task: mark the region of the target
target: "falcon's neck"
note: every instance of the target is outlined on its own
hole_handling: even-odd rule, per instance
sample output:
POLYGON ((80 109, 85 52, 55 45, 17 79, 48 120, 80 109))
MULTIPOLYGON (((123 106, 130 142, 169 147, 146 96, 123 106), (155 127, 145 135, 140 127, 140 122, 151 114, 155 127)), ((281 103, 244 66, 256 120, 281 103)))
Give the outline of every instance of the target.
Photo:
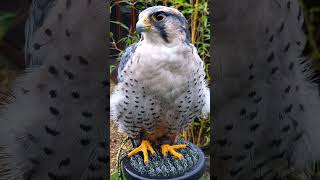
POLYGON ((143 32, 142 34, 142 38, 141 42, 144 43, 148 44, 152 46, 171 47, 179 46, 184 43, 188 42, 188 40, 185 34, 183 33, 167 33, 166 37, 161 36, 157 31, 157 33, 153 32, 143 32))

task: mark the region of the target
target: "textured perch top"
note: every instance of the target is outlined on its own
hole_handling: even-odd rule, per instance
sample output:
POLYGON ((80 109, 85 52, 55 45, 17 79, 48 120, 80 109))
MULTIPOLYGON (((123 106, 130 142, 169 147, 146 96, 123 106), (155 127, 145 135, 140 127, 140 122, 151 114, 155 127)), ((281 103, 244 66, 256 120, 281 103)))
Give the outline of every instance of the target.
POLYGON ((145 177, 158 177, 156 178, 165 177, 174 177, 181 176, 190 171, 197 165, 199 158, 198 150, 194 144, 180 140, 179 139, 178 144, 187 143, 187 149, 181 149, 177 150, 183 155, 183 159, 181 161, 176 159, 170 154, 166 157, 162 156, 160 148, 155 147, 156 154, 151 157, 150 162, 146 165, 144 164, 142 155, 136 154, 130 158, 130 164, 133 168, 135 170, 145 177))

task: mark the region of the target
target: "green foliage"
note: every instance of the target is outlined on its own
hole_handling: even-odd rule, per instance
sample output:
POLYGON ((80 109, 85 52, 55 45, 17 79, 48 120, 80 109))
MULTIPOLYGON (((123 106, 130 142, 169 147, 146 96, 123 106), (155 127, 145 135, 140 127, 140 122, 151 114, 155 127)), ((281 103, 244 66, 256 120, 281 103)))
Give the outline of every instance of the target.
POLYGON ((320 25, 320 6, 308 6, 306 2, 304 0, 300 0, 301 6, 302 4, 305 19, 305 23, 307 32, 308 40, 308 44, 307 48, 310 52, 312 60, 314 60, 317 70, 320 71, 320 42, 316 42, 320 40, 319 28, 320 28, 319 23, 320 25))
POLYGON ((116 172, 110 175, 110 180, 126 180, 126 179, 123 175, 122 178, 119 172, 116 172))
POLYGON ((12 22, 15 16, 15 14, 10 12, 0 12, 0 40, 2 39, 9 29, 12 24, 12 22))

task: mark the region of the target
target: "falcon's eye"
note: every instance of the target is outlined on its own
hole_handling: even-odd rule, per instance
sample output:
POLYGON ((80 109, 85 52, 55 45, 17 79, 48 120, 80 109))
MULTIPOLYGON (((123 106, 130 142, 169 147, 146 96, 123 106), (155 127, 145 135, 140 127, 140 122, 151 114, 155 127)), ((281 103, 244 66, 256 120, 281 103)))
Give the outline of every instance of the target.
POLYGON ((159 12, 154 14, 153 13, 152 17, 154 20, 159 22, 163 20, 165 17, 165 15, 161 12, 159 12))

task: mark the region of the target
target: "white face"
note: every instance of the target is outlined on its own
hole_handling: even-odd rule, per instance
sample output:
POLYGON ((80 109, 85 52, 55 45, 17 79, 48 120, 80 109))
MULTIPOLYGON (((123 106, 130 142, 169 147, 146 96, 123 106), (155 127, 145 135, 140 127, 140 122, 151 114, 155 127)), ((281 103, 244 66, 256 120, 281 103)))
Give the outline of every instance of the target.
POLYGON ((139 20, 136 25, 137 32, 142 34, 143 40, 147 41, 145 42, 156 44, 171 45, 189 41, 189 34, 187 22, 184 16, 176 9, 163 6, 157 6, 146 9, 139 14, 139 20))

